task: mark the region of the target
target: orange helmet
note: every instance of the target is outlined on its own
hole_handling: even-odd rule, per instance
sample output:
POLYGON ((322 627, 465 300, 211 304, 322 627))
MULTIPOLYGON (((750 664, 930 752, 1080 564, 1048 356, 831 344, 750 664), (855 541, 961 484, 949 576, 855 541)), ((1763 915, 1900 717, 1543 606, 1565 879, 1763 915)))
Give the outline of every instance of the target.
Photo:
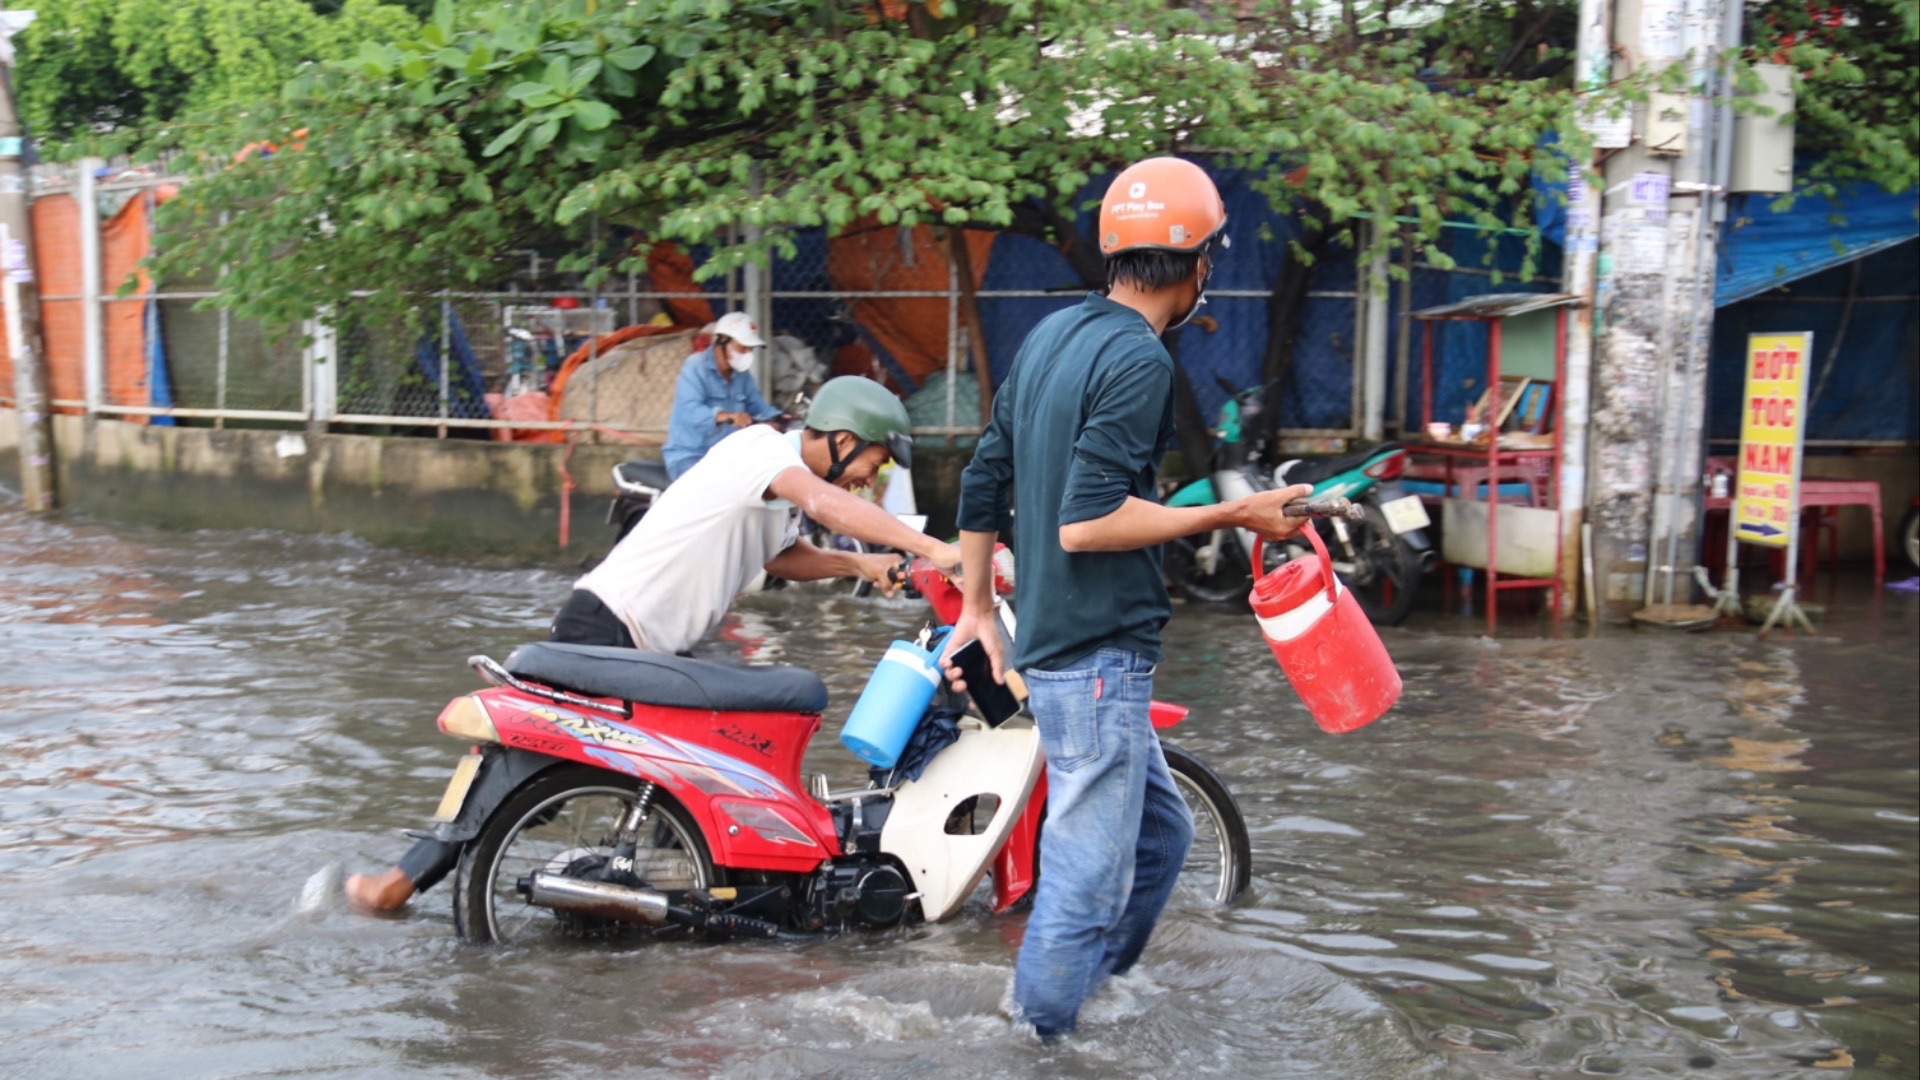
POLYGON ((1099 216, 1099 241, 1102 254, 1109 257, 1130 250, 1160 250, 1185 253, 1197 252, 1223 231, 1227 220, 1224 204, 1214 183, 1198 165, 1173 157, 1155 157, 1135 163, 1116 176, 1104 197, 1099 216))

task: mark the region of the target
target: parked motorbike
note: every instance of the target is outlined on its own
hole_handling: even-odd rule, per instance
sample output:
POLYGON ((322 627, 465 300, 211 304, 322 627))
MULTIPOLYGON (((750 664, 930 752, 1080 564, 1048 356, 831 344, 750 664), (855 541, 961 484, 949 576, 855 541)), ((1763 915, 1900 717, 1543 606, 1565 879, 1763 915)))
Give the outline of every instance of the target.
MULTIPOLYGON (((507 943, 547 937, 683 931, 714 937, 778 938, 949 919, 991 872, 993 911, 1006 911, 1034 888, 1046 803, 1044 761, 1037 730, 1019 718, 994 728, 972 715, 959 721, 959 738, 931 756, 918 776, 833 792, 822 774, 802 784, 800 764, 829 700, 816 675, 795 667, 738 665, 592 646, 537 643, 516 648, 503 665, 481 655, 468 662, 492 686, 453 699, 437 720, 442 733, 471 742, 446 789, 429 836, 464 845, 452 889, 456 930, 467 941, 507 943)), ((1197 757, 1164 744, 1172 775, 1196 814, 1196 841, 1180 883, 1184 899, 1225 905, 1247 888, 1251 845, 1238 805, 1218 776, 1197 757)), ((906 586, 927 600, 941 626, 958 620, 962 594, 943 573, 921 558, 907 565, 906 586)), ((1178 725, 1189 710, 1155 701, 1152 721, 1161 730, 1178 725)), ((1010 592, 1010 581, 996 574, 998 592, 1010 592)))
MULTIPOLYGON (((1334 568, 1372 623, 1397 626, 1415 604, 1420 577, 1435 557, 1425 530, 1432 524, 1418 496, 1408 495, 1399 482, 1409 460, 1404 447, 1393 442, 1333 458, 1288 460, 1270 471, 1261 464, 1260 448, 1246 436, 1247 423, 1260 414, 1264 385, 1236 392, 1223 382, 1230 395, 1222 408, 1210 475, 1192 481, 1167 498, 1168 506, 1200 506, 1242 498, 1257 492, 1300 483, 1313 484, 1312 500, 1344 497, 1363 508, 1364 519, 1327 518, 1314 523, 1332 554, 1334 568)), ((1165 572, 1170 586, 1189 598, 1209 603, 1245 598, 1250 584, 1253 535, 1245 529, 1221 529, 1168 542, 1165 553, 1165 572)), ((1312 554, 1305 540, 1265 546, 1265 570, 1283 561, 1312 554)))
POLYGON ((1910 568, 1916 573, 1920 573, 1920 495, 1916 495, 1908 511, 1904 516, 1898 528, 1899 545, 1910 568))

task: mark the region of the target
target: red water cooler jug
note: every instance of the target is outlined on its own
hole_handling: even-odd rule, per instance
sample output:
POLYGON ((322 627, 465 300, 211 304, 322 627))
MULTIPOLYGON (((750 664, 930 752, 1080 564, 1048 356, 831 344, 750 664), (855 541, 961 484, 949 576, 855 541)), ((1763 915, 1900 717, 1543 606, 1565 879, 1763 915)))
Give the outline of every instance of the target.
POLYGON ((1313 526, 1302 530, 1313 546, 1317 559, 1291 559, 1262 576, 1262 541, 1256 540, 1253 555, 1254 585, 1249 599, 1269 647, 1316 722, 1329 733, 1353 731, 1381 717, 1399 698, 1403 684, 1378 635, 1351 593, 1336 579, 1328 551, 1313 526))

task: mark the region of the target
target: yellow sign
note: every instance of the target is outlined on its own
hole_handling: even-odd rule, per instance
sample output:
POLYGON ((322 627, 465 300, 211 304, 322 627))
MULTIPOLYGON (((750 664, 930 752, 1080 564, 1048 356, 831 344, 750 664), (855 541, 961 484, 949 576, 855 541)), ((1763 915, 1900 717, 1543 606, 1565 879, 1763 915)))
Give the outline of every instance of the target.
POLYGON ((1745 392, 1742 399, 1742 423, 1732 520, 1733 537, 1743 542, 1778 547, 1790 547, 1798 523, 1798 502, 1807 368, 1811 353, 1811 333, 1750 335, 1746 355, 1745 392))

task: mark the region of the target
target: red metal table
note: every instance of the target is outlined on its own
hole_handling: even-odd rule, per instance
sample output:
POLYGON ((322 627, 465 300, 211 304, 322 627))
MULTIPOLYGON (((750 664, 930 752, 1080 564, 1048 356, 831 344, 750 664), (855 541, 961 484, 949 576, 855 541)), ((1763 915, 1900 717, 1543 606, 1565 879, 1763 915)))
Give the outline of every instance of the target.
MULTIPOLYGON (((1809 580, 1817 563, 1817 539, 1820 520, 1828 511, 1847 506, 1861 506, 1870 510, 1874 553, 1873 564, 1876 584, 1883 583, 1885 571, 1884 530, 1881 505, 1880 486, 1877 481, 1831 478, 1803 477, 1800 486, 1800 507, 1815 514, 1814 543, 1803 543, 1803 576, 1809 580)), ((1710 495, 1705 500, 1706 512, 1731 512, 1732 497, 1715 498, 1710 495)), ((1709 458, 1709 473, 1734 474, 1733 461, 1729 458, 1709 458)), ((1830 550, 1830 563, 1838 563, 1838 541, 1836 537, 1830 550)))

